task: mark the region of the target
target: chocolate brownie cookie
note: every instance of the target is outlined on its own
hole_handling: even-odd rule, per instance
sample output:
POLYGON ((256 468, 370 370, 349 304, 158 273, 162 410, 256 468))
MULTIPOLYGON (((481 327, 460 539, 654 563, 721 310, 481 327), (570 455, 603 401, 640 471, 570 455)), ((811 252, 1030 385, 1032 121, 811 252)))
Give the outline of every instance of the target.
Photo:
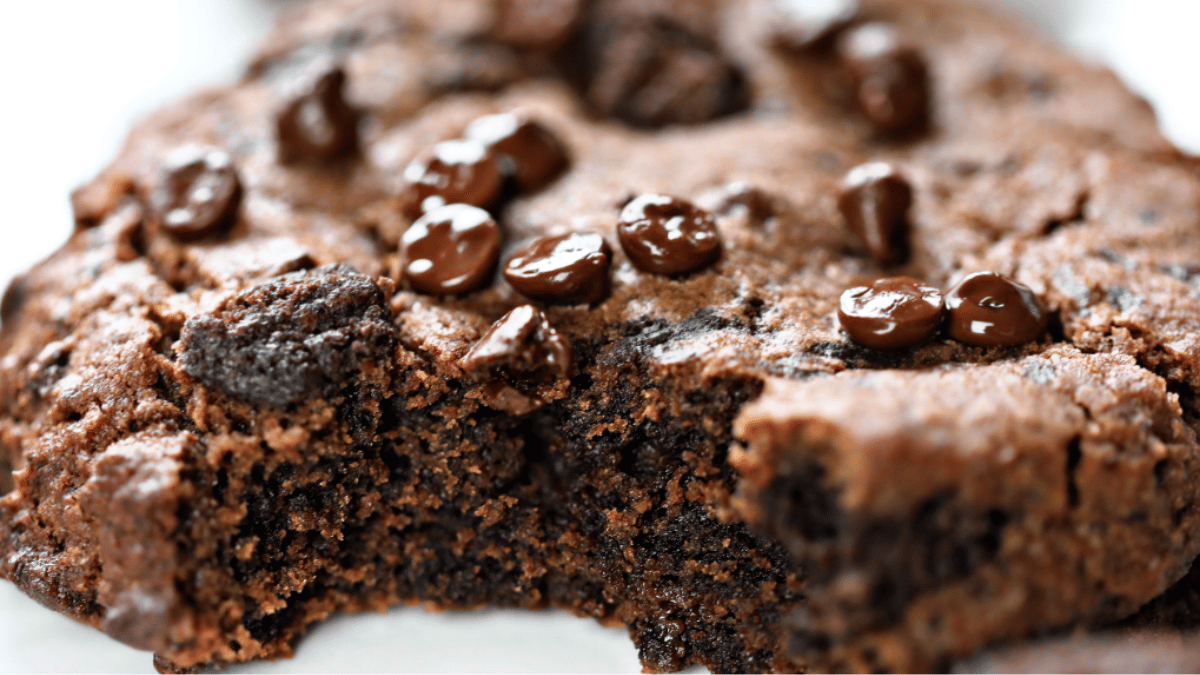
POLYGON ((1151 109, 1107 71, 1082 65, 991 9, 944 0, 844 2, 823 17, 781 0, 456 0, 449 2, 322 0, 290 10, 240 82, 167 107, 133 131, 117 160, 75 195, 77 230, 58 252, 9 285, 0 310, 0 488, 0 574, 46 605, 98 627, 172 670, 286 656, 309 625, 330 615, 419 602, 442 608, 555 606, 627 628, 649 671, 703 664, 714 671, 929 670, 1036 634, 1122 621, 1184 577, 1199 548, 1198 455, 1200 183, 1192 163, 1159 135, 1151 109))

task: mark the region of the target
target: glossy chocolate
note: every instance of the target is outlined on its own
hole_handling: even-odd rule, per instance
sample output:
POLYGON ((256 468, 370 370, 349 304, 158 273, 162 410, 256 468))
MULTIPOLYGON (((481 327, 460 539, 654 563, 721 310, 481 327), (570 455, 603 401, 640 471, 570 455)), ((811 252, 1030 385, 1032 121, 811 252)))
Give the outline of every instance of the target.
POLYGON ((949 311, 948 336, 966 344, 985 347, 1018 345, 1038 340, 1046 330, 1048 313, 1044 305, 1031 289, 1016 281, 992 272, 979 272, 966 277, 946 294, 946 305, 949 311))
POLYGON ((838 200, 838 206, 848 228, 859 240, 872 258, 883 266, 904 263, 909 257, 909 225, 908 214, 913 201, 913 191, 908 181, 890 164, 883 162, 871 162, 856 167, 849 172, 843 181, 838 200))
POLYGON ((907 135, 921 131, 928 126, 930 102, 930 88, 928 68, 925 59, 916 49, 904 44, 894 28, 886 24, 872 23, 859 26, 846 32, 839 41, 839 52, 852 79, 858 108, 879 134, 885 136, 907 135))
POLYGON ((931 340, 939 331, 945 319, 945 307, 940 290, 907 277, 880 278, 868 285, 850 288, 841 295, 838 314, 839 323, 853 341, 874 349, 889 351, 910 349, 931 340))
POLYGON ((847 28, 860 12, 859 2, 855 0, 774 0, 771 26, 773 39, 776 45, 796 52, 816 52, 830 48, 839 33, 847 28))
POLYGON ((180 240, 189 241, 225 231, 232 225, 241 194, 241 186, 238 173, 231 156, 223 150, 208 146, 188 145, 173 151, 160 168, 157 182, 148 199, 150 217, 156 228, 180 240))
POLYGON ((601 235, 593 233, 572 233, 564 235, 538 238, 523 247, 510 258, 504 269, 504 276, 514 288, 529 298, 549 303, 595 303, 603 299, 609 288, 609 270, 612 252, 608 244, 601 235))
POLYGON ((729 184, 722 188, 718 212, 724 215, 732 214, 735 210, 743 210, 751 223, 760 224, 777 215, 775 198, 763 190, 746 182, 738 181, 729 184))
POLYGON ((492 151, 504 175, 513 179, 521 191, 528 192, 540 189, 548 184, 566 168, 568 161, 566 150, 556 136, 540 123, 519 112, 510 112, 482 117, 475 120, 466 130, 466 137, 479 142, 492 151))
POLYGON ((583 99, 599 115, 618 119, 637 127, 655 128, 675 124, 700 124, 745 109, 750 101, 750 89, 743 71, 729 59, 711 36, 692 32, 685 25, 658 17, 650 10, 635 19, 632 12, 626 17, 587 22, 578 41, 579 52, 572 56, 569 67, 580 70, 583 99))
POLYGON ((286 164, 309 161, 318 162, 330 161, 353 153, 357 149, 358 139, 357 127, 360 114, 347 103, 344 94, 346 77, 344 69, 337 66, 327 66, 308 78, 301 91, 285 104, 275 118, 280 162, 286 164))
POLYGON ((448 204, 464 204, 484 208, 489 207, 500 194, 502 179, 498 166, 491 152, 482 144, 474 140, 454 140, 438 143, 409 164, 403 175, 406 186, 403 198, 403 208, 407 215, 414 218, 448 204))
POLYGON ((403 276, 418 290, 432 294, 462 294, 475 289, 488 278, 499 254, 501 235, 498 225, 485 210, 465 204, 451 204, 431 211, 416 221, 403 235, 400 242, 403 276))
POLYGON ((721 245, 720 236, 712 215, 687 201, 664 195, 648 194, 638 197, 626 204, 621 213, 617 229, 620 242, 626 254, 637 268, 647 272, 666 275, 681 274, 697 270, 715 262, 720 254, 721 245))
POLYGON ((547 385, 570 374, 572 362, 572 350, 569 342, 550 326, 543 312, 529 305, 523 305, 508 312, 492 326, 460 362, 464 371, 477 381, 493 380, 482 388, 482 399, 486 405, 515 414, 525 414, 546 404, 532 389, 540 385, 547 385), (524 392, 512 385, 523 385, 524 392))

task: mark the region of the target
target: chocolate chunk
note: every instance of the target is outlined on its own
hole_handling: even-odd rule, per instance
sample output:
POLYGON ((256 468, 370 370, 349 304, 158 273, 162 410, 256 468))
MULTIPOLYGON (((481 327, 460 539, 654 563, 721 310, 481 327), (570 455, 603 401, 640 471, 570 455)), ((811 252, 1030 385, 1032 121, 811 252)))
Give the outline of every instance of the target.
POLYGON ((598 113, 640 127, 659 127, 671 124, 698 124, 733 113, 746 107, 749 98, 744 74, 726 59, 713 42, 665 19, 658 21, 632 19, 597 23, 584 39, 581 60, 584 65, 584 99, 598 113))
POLYGON ((177 149, 171 153, 161 167, 154 187, 148 198, 149 214, 154 227, 180 240, 191 241, 224 231, 232 225, 241 194, 241 184, 234 162, 227 152, 210 146, 188 145, 177 149))
POLYGON ((928 124, 930 101, 930 86, 928 69, 924 57, 914 48, 904 44, 895 29, 885 24, 873 23, 856 27, 845 34, 839 44, 839 52, 854 83, 856 103, 859 109, 880 135, 889 136, 906 135, 922 131, 928 124))
POLYGON ((617 230, 622 247, 635 266, 644 271, 657 274, 670 275, 690 272, 709 265, 716 261, 720 254, 720 236, 712 215, 687 201, 664 195, 648 194, 639 197, 628 203, 621 212, 617 230))
POLYGON ((856 17, 860 10, 858 0, 775 0, 771 25, 773 41, 780 47, 799 52, 815 52, 829 49, 836 38, 856 17))
POLYGON ((490 34, 493 40, 516 47, 540 51, 551 51, 559 47, 571 36, 579 21, 584 0, 499 0, 496 8, 497 14, 490 34))
POLYGON ((403 207, 407 215, 414 218, 445 205, 458 203, 485 208, 491 205, 500 194, 502 179, 498 166, 491 152, 482 144, 474 140, 453 140, 439 143, 411 162, 405 170, 404 177, 406 184, 403 207))
POLYGON ((485 210, 465 204, 451 204, 429 212, 414 223, 401 238, 400 251, 403 261, 403 276, 418 290, 432 294, 460 294, 473 290, 487 278, 498 258, 501 241, 499 226, 485 210))
POLYGON ((611 249, 602 236, 594 233, 573 233, 564 235, 538 238, 520 249, 506 264, 504 274, 509 283, 521 293, 535 300, 553 303, 594 303, 600 301, 607 293, 609 286, 608 272, 611 259, 611 249))
POLYGON ((345 71, 339 66, 325 66, 316 75, 306 78, 299 94, 286 103, 276 116, 276 125, 280 163, 287 164, 308 161, 324 162, 351 154, 357 149, 359 113, 348 104, 344 96, 345 71))
POLYGON ((905 262, 909 255, 909 228, 908 213, 913 201, 913 191, 908 181, 890 164, 883 162, 871 162, 856 167, 848 173, 843 181, 838 200, 838 206, 848 228, 862 243, 872 258, 882 265, 893 265, 905 262))
POLYGON ((841 295, 838 316, 841 326, 855 342, 874 349, 891 351, 913 348, 930 340, 938 333, 944 321, 945 307, 940 291, 908 277, 881 278, 868 285, 850 288, 841 295))
POLYGON ((514 309, 498 320, 460 362, 461 368, 478 381, 493 379, 483 387, 483 400, 488 406, 517 414, 524 414, 545 405, 545 399, 537 395, 535 388, 540 385, 548 385, 569 375, 572 362, 572 352, 570 344, 552 328, 541 311, 528 304, 514 309))
POLYGON ((719 213, 730 214, 737 210, 743 210, 751 222, 760 224, 777 215, 777 210, 774 197, 763 190, 740 180, 729 184, 721 190, 719 204, 717 208, 719 213))
POLYGON ((181 366, 190 376, 205 385, 252 404, 279 407, 301 402, 315 395, 334 395, 367 359, 390 359, 396 338, 384 292, 371 279, 343 266, 330 266, 307 272, 289 274, 253 287, 225 301, 213 312, 194 316, 185 323, 177 349, 181 366))
POLYGON ((567 165, 567 153, 562 143, 544 126, 520 111, 479 117, 467 128, 466 137, 481 143, 493 153, 503 174, 513 179, 521 191, 529 192, 540 189, 557 177, 567 165))
POLYGON ((1049 314, 1040 299, 1026 286, 1004 276, 990 272, 979 272, 966 277, 947 293, 945 302, 950 314, 948 332, 950 337, 966 344, 986 347, 1019 345, 1037 340, 1046 330, 1049 314))

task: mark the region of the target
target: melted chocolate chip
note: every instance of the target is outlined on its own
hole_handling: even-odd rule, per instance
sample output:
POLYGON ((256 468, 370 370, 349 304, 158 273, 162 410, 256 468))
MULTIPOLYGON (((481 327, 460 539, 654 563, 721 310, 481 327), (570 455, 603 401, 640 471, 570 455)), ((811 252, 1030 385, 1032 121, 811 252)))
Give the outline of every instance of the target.
POLYGON ((928 125, 930 89, 928 68, 922 55, 915 49, 903 43, 894 28, 884 24, 874 23, 860 26, 846 33, 839 44, 839 51, 854 83, 856 100, 859 110, 881 135, 889 136, 906 135, 921 131, 928 125))
POLYGON ((308 161, 324 162, 351 154, 356 150, 358 141, 357 129, 359 113, 347 103, 344 96, 345 72, 341 67, 327 66, 314 76, 307 79, 300 93, 287 102, 277 114, 276 125, 280 163, 287 164, 308 161))
POLYGON ((156 185, 148 199, 151 220, 157 228, 180 240, 188 241, 201 238, 227 230, 232 224, 241 193, 241 184, 234 162, 227 152, 213 147, 189 145, 179 148, 170 154, 160 169, 156 185))
POLYGON ((531 242, 516 253, 505 266, 504 275, 511 285, 526 296, 539 301, 554 303, 594 303, 600 301, 607 293, 609 285, 608 274, 611 258, 611 249, 601 235, 593 233, 572 233, 565 235, 539 238, 531 242))
POLYGON ((913 201, 913 191, 908 181, 889 164, 882 162, 871 162, 856 167, 849 172, 843 181, 838 200, 838 207, 849 229, 862 243, 871 256, 883 266, 904 263, 909 255, 909 228, 908 213, 913 201))
POLYGON ((511 177, 522 191, 529 192, 542 188, 560 174, 567 164, 567 155, 563 144, 544 126, 519 111, 482 117, 474 121, 466 130, 466 137, 479 142, 489 149, 496 158, 504 175, 511 177))
POLYGON ((403 261, 403 276, 418 290, 432 294, 461 294, 475 289, 488 277, 498 257, 501 240, 501 233, 496 223, 485 210, 465 204, 451 204, 429 212, 414 223, 401 238, 400 251, 403 261))
POLYGON ((751 222, 760 224, 777 215, 777 211, 774 197, 758 187, 740 181, 729 184, 722 189, 718 210, 722 214, 730 214, 739 209, 744 211, 751 222))
POLYGON ((666 17, 646 18, 627 17, 593 24, 580 43, 583 53, 571 55, 569 67, 581 65, 585 71, 582 75, 585 101, 599 114, 619 119, 634 126, 655 128, 670 124, 695 124, 709 121, 745 109, 749 99, 745 77, 741 71, 727 60, 712 39, 691 31, 666 17))
POLYGON ((409 164, 404 173, 406 188, 403 200, 406 214, 414 218, 448 204, 464 204, 485 208, 490 206, 500 194, 503 179, 492 153, 482 144, 473 140, 453 140, 439 143, 409 164))
POLYGON ((719 257, 721 245, 719 233, 712 215, 687 201, 663 195, 647 194, 636 198, 625 206, 621 213, 617 230, 622 247, 634 265, 643 271, 666 275, 687 273, 712 264, 719 257))
POLYGON ((545 399, 536 392, 536 387, 549 385, 569 375, 572 362, 572 352, 570 344, 552 328, 541 311, 529 305, 515 308, 498 320, 460 362, 461 367, 476 381, 491 379, 483 388, 483 402, 491 407, 517 414, 525 414, 545 405, 545 399))
POLYGON ((1018 345, 1037 340, 1046 330, 1048 319, 1047 309, 1029 287, 1004 276, 990 272, 980 272, 966 277, 946 294, 946 305, 950 313, 948 332, 950 337, 966 344, 985 347, 1018 345))
POLYGON ((867 286, 860 286, 849 289, 841 295, 838 316, 841 326, 855 342, 874 349, 890 351, 913 348, 930 340, 938 333, 944 321, 945 311, 942 295, 938 290, 907 277, 878 279, 867 286))
POLYGON ((771 24, 774 41, 779 46, 796 52, 814 52, 828 49, 839 34, 848 27, 860 11, 858 0, 776 0, 771 24))

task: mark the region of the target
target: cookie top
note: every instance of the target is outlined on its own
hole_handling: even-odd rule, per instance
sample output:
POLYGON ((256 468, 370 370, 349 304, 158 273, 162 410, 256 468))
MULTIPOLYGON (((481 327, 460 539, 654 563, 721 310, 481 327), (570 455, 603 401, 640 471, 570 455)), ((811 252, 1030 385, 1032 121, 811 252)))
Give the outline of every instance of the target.
MULTIPOLYGON (((10 357, 26 363, 46 342, 41 326, 62 337, 95 309, 78 292, 115 283, 114 295, 183 321, 214 306, 232 292, 285 271, 336 263, 401 282, 391 302, 404 341, 425 351, 450 373, 492 321, 528 299, 493 269, 472 291, 437 295, 403 272, 401 236, 414 220, 405 168, 442 142, 462 138, 479 118, 518 109, 562 145, 565 167, 549 184, 501 199, 499 261, 544 234, 599 233, 612 248, 611 294, 597 304, 547 307, 551 324, 568 335, 599 335, 631 322, 661 319, 682 326, 652 354, 662 365, 731 368, 784 376, 833 371, 879 360, 845 340, 834 318, 841 291, 879 276, 907 275, 939 287, 966 273, 987 269, 1013 276, 1041 295, 1062 321, 1065 338, 1094 346, 1123 314, 1145 328, 1147 342, 1181 354, 1193 348, 1183 311, 1192 303, 1188 269, 1196 188, 1189 169, 1155 129, 1152 112, 1105 71, 1081 66, 982 8, 867 3, 856 17, 891 25, 927 66, 930 90, 926 127, 906 136, 889 135, 840 97, 846 58, 781 46, 772 7, 759 3, 720 4, 702 11, 690 3, 602 3, 587 10, 567 1, 556 21, 583 33, 584 59, 509 33, 529 30, 519 4, 455 3, 438 8, 335 1, 294 10, 238 86, 200 94, 155 115, 133 133, 119 159, 75 196, 80 229, 64 249, 12 287, 4 342, 10 357), (660 193, 693 203, 711 213, 717 244, 713 259, 684 272, 646 271, 617 233, 622 210, 635 196, 660 193), (905 262, 882 264, 857 245, 834 199, 847 171, 868 161, 888 162, 913 188, 905 262), (171 207, 170 167, 188 146, 206 148, 216 195, 208 205, 171 207), (324 148, 296 138, 293 122, 315 106, 326 106, 324 148), (637 63, 613 62, 613 44, 646 43, 637 63), (710 65, 722 82, 688 80, 691 58, 710 65), (42 295, 72 298, 69 308, 28 301, 42 295)), ((889 365, 988 360, 996 352, 938 341, 912 353, 883 359, 889 365)))

